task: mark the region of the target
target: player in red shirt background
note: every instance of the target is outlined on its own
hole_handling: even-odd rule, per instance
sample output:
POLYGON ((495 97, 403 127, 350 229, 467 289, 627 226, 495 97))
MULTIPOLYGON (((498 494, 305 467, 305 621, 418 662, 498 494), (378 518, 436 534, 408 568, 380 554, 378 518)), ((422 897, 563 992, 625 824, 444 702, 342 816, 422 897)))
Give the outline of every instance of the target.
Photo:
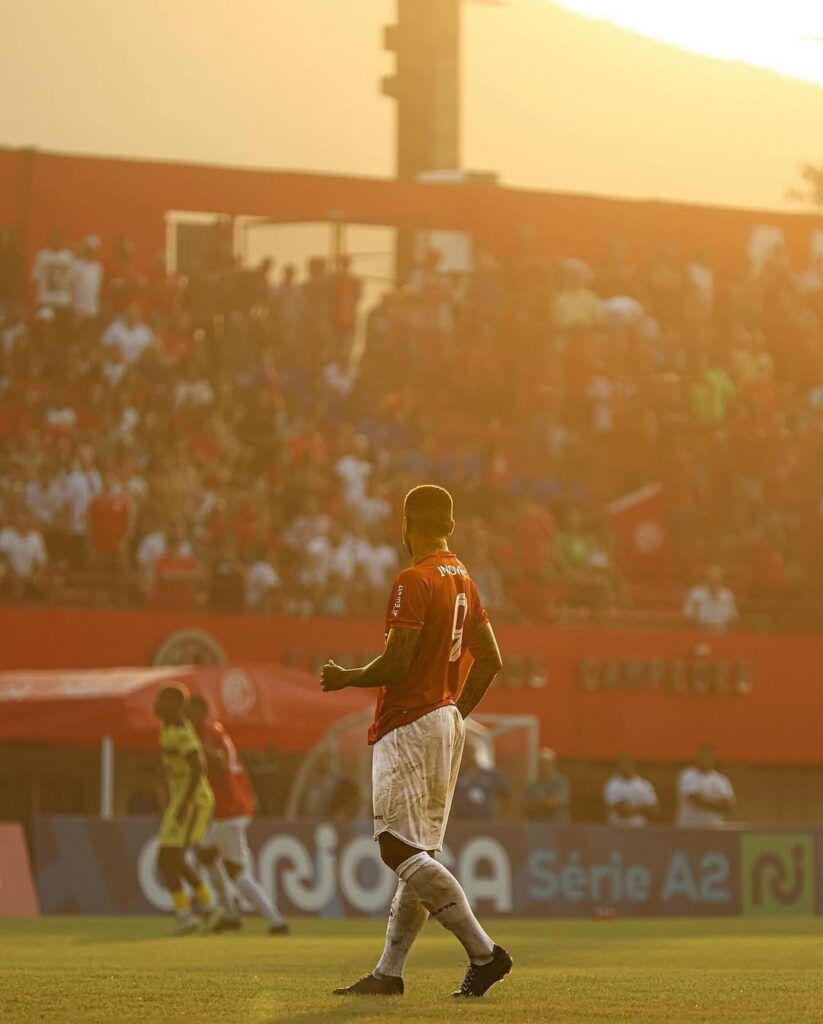
POLYGON ((223 908, 223 914, 214 927, 214 931, 240 929, 241 921, 236 900, 223 872, 227 874, 233 885, 259 912, 269 923, 269 934, 281 935, 289 932, 289 927, 254 875, 246 833, 254 813, 255 799, 251 781, 224 726, 218 721, 208 718, 209 709, 207 701, 202 696, 193 696, 189 702, 187 714, 201 741, 206 759, 209 781, 216 799, 212 821, 198 852, 198 858, 208 871, 223 908))
POLYGON ((128 547, 136 517, 134 504, 115 474, 108 470, 103 472, 103 490, 90 501, 87 510, 87 517, 89 548, 93 566, 102 576, 99 586, 118 606, 126 601, 128 568, 128 547))
POLYGON ((430 914, 457 937, 468 953, 470 964, 460 989, 452 994, 461 997, 481 996, 512 969, 512 958, 486 934, 475 916, 457 879, 431 855, 442 848, 465 739, 464 721, 483 696, 502 666, 496 639, 476 587, 466 569, 447 545, 454 528, 452 495, 440 487, 425 485, 410 490, 404 502, 403 539, 414 564, 396 577, 388 605, 385 652, 364 668, 345 669, 329 661, 322 671, 322 689, 329 692, 350 686, 379 688, 375 718, 368 735, 373 747, 374 834, 380 845, 381 858, 400 878, 390 912, 384 951, 374 971, 351 986, 335 990, 338 995, 362 994, 403 995, 403 968, 412 945, 430 914), (460 682, 461 663, 467 655, 474 659, 461 689, 460 682))

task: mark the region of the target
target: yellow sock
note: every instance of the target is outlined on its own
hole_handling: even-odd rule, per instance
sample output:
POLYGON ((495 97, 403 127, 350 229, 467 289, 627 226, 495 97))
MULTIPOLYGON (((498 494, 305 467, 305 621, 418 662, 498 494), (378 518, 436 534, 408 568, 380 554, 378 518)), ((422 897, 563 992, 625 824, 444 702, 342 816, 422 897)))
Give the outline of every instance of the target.
POLYGON ((189 900, 185 890, 180 889, 171 893, 173 903, 175 910, 178 915, 182 915, 188 912, 190 908, 189 900))
POLYGON ((206 910, 212 907, 214 899, 212 892, 208 885, 204 882, 201 882, 197 888, 195 894, 200 907, 206 910))

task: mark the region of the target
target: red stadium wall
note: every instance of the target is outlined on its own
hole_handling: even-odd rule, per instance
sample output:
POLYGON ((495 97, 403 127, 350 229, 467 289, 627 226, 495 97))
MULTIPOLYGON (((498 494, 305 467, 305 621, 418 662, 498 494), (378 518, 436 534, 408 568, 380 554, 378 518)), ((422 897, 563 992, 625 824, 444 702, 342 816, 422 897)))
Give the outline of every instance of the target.
POLYGON ((607 240, 616 236, 630 239, 634 257, 643 259, 667 239, 675 240, 685 252, 697 247, 708 247, 719 270, 728 274, 739 267, 754 225, 773 225, 783 230, 792 259, 800 266, 807 260, 812 230, 823 228, 821 217, 702 207, 651 201, 637 201, 477 186, 459 187, 363 178, 66 155, 27 150, 0 150, 0 222, 17 226, 27 258, 44 242, 51 226, 61 225, 70 240, 92 232, 102 236, 107 252, 118 235, 132 235, 145 271, 165 244, 164 216, 170 209, 268 217, 281 222, 324 221, 337 209, 347 222, 429 228, 453 228, 472 232, 504 256, 520 243, 524 226, 532 231, 534 253, 546 256, 573 255, 595 260, 607 240))
MULTIPOLYGON (((609 631, 592 628, 509 628, 500 629, 502 647, 510 665, 527 656, 546 673, 533 672, 530 682, 511 676, 497 685, 484 706, 491 711, 538 715, 543 739, 566 757, 605 759, 624 747, 646 761, 674 762, 689 759, 697 743, 708 737, 718 744, 723 760, 744 764, 823 765, 820 720, 823 692, 819 666, 823 663, 823 638, 735 635, 712 637, 690 632, 609 631)), ((163 641, 177 629, 204 629, 222 646, 230 662, 269 663, 301 658, 306 666, 319 657, 375 651, 382 643, 380 624, 349 621, 73 610, 0 610, 0 668, 82 668, 149 664, 163 641)))

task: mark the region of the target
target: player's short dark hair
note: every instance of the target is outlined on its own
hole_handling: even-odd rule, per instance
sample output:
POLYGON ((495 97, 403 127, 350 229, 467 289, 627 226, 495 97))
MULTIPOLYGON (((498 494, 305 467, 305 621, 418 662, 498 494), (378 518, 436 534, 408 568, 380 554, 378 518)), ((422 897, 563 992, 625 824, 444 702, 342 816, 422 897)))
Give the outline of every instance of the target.
POLYGON ((158 699, 174 699, 182 704, 187 702, 189 698, 189 693, 186 687, 182 683, 176 682, 165 686, 161 689, 158 695, 158 699))
POLYGON ((205 712, 208 712, 208 703, 204 697, 198 694, 193 694, 188 701, 189 708, 199 708, 205 712))
POLYGON ((418 529, 435 537, 449 536, 453 521, 453 500, 451 494, 445 489, 436 485, 426 484, 415 487, 407 493, 404 503, 404 513, 408 522, 412 524, 418 529))

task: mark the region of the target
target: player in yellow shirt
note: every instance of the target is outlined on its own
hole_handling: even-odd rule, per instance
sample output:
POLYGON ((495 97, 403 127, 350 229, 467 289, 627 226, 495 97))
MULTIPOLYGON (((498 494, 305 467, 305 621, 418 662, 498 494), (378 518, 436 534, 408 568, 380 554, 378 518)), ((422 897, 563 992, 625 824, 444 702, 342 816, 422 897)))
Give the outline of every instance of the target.
POLYGON ((213 810, 214 798, 206 776, 203 749, 194 729, 185 714, 189 694, 181 684, 173 684, 160 689, 154 705, 155 713, 162 723, 160 735, 160 751, 167 782, 169 799, 162 820, 159 835, 158 870, 171 895, 177 919, 173 934, 184 935, 198 929, 184 881, 193 891, 201 910, 210 918, 215 911, 214 897, 209 887, 185 859, 186 850, 199 844, 205 835, 213 810))

